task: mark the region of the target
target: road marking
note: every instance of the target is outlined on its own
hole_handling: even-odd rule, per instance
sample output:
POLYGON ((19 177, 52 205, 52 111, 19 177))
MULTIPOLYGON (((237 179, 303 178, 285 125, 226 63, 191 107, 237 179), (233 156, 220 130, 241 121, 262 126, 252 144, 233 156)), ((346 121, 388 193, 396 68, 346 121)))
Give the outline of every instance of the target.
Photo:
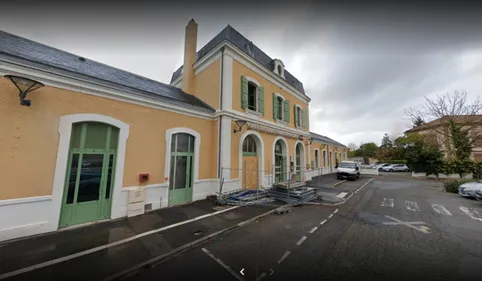
MULTIPOLYGON (((390 216, 385 215, 385 217, 386 217, 396 222, 395 224, 391 223, 388 223, 384 222, 384 224, 389 225, 404 225, 408 227, 412 228, 419 231, 423 233, 429 233, 429 228, 427 227, 419 227, 413 226, 411 222, 404 222, 390 216)), ((417 224, 419 223, 421 222, 417 222, 417 224)))
POLYGON ((283 255, 278 262, 278 264, 279 264, 290 255, 291 252, 290 251, 286 251, 283 255))
POLYGON ((337 209, 332 213, 336 214, 339 210, 340 209, 337 209))
POLYGON ((329 219, 333 217, 333 214, 330 214, 328 217, 329 219))
POLYGON ((383 198, 383 202, 382 200, 381 206, 386 207, 394 207, 394 199, 392 198, 383 198))
POLYGON ((326 219, 324 220, 320 223, 322 225, 326 223, 328 221, 326 219))
POLYGON ((348 193, 346 192, 342 192, 340 193, 335 197, 341 198, 345 197, 348 193))
POLYGON ((415 202, 406 200, 405 203, 405 207, 406 205, 407 210, 414 211, 420 211, 418 204, 415 202))
POLYGON ((301 237, 300 240, 295 244, 298 246, 299 246, 308 238, 305 236, 301 237))
POLYGON ((344 182, 346 182, 346 180, 341 180, 343 181, 340 181, 332 185, 335 187, 343 183, 344 182))
POLYGON ((235 206, 230 208, 219 211, 212 213, 200 216, 184 221, 153 230, 138 234, 132 237, 117 241, 93 248, 66 256, 48 261, 38 264, 23 268, 13 271, 2 274, 0 274, 0 280, 21 274, 42 268, 63 262, 79 257, 83 256, 106 249, 126 243, 152 234, 160 232, 182 225, 195 221, 226 212, 241 207, 239 206, 235 206))
POLYGON ((217 258, 210 252, 205 248, 202 248, 202 251, 206 253, 207 255, 213 259, 235 277, 237 280, 244 281, 244 279, 240 276, 228 266, 221 261, 221 260, 217 258))
POLYGON ((466 207, 462 206, 458 207, 467 215, 472 219, 482 221, 482 218, 478 217, 478 213, 476 211, 472 209, 472 210, 466 207))
MULTIPOLYGON (((426 223, 419 221, 415 221, 411 222, 406 222, 412 225, 423 225, 426 223)), ((399 225, 402 223, 396 222, 385 222, 382 224, 389 225, 399 225)))
POLYGON ((432 204, 432 207, 435 212, 443 215, 452 216, 451 212, 442 205, 436 204, 432 204))
POLYGON ((266 274, 264 271, 256 280, 256 281, 260 281, 262 279, 266 276, 266 274))
POLYGON ((275 271, 270 268, 271 274, 270 272, 270 277, 275 271))
POLYGON ((308 232, 312 234, 313 233, 318 229, 318 227, 314 227, 308 232))

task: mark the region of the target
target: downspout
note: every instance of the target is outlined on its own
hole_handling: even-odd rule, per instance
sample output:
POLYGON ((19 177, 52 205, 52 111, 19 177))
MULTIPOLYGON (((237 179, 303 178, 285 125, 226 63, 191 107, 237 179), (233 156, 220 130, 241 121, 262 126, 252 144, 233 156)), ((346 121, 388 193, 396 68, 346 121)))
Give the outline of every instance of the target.
MULTIPOLYGON (((221 163, 221 154, 222 148, 221 150, 222 124, 222 115, 219 116, 218 143, 218 177, 220 181, 221 179, 222 174, 221 163)), ((223 107, 223 80, 224 74, 223 70, 224 66, 223 64, 224 58, 224 52, 225 48, 223 46, 221 49, 221 67, 220 72, 221 70, 220 93, 220 110, 222 113, 223 107)), ((229 153, 231 152, 226 152, 229 153)))

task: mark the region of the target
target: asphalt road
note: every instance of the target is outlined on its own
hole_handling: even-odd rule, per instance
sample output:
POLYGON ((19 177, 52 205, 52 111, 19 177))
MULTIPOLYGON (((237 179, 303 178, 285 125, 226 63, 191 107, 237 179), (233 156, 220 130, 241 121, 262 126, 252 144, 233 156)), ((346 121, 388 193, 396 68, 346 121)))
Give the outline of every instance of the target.
MULTIPOLYGON (((216 280, 365 280, 482 280, 482 203, 443 192, 439 183, 428 180, 417 180, 396 176, 385 175, 374 180, 358 192, 345 204, 338 207, 306 206, 293 208, 291 213, 271 216, 223 236, 158 266, 143 270, 128 280, 185 280, 189 279, 216 280)), ((354 182, 349 182, 345 188, 355 189, 369 180, 365 178, 354 182)))

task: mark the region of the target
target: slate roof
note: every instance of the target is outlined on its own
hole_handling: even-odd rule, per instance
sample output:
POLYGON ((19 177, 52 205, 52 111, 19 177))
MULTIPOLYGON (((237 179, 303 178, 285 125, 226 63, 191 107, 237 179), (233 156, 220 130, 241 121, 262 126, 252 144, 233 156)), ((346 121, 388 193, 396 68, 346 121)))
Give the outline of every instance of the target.
MULTIPOLYGON (((250 41, 229 25, 197 52, 197 61, 201 59, 225 40, 228 41, 245 53, 250 56, 270 71, 272 71, 274 67, 274 60, 265 53, 250 41), (250 48, 252 52, 249 51, 250 48)), ((285 69, 284 72, 285 80, 296 89, 306 96, 302 83, 285 69)), ((177 79, 182 74, 182 65, 172 74, 171 83, 177 79)))
POLYGON ((310 131, 310 135, 313 139, 326 143, 343 147, 347 148, 346 147, 346 146, 328 137, 311 132, 310 131))
POLYGON ((179 88, 156 81, 110 66, 69 53, 43 44, 20 37, 0 30, 0 55, 7 55, 7 59, 13 57, 27 63, 33 64, 51 72, 59 73, 59 70, 66 71, 70 73, 88 77, 92 81, 97 81, 108 86, 131 92, 137 95, 144 96, 159 100, 176 104, 186 105, 193 108, 209 112, 215 112, 214 109, 195 96, 185 93, 179 88))

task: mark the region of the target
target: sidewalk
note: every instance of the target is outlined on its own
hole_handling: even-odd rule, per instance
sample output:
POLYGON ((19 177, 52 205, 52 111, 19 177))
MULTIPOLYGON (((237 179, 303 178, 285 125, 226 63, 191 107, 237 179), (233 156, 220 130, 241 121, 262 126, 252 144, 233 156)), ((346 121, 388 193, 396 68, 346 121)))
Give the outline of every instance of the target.
POLYGON ((180 206, 158 210, 136 217, 104 222, 74 229, 62 231, 0 245, 0 279, 13 280, 33 280, 37 279, 44 280, 100 280, 157 256, 168 253, 179 247, 227 228, 235 226, 242 222, 271 211, 282 205, 281 203, 274 203, 270 205, 245 207, 217 206, 212 202, 204 200, 180 206))

